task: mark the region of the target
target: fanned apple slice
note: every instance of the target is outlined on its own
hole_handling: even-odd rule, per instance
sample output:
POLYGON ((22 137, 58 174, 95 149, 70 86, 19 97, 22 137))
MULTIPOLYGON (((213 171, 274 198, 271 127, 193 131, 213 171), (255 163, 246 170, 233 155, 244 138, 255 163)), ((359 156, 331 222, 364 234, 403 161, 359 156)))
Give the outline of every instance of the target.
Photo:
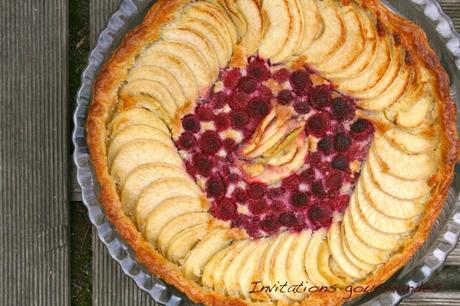
POLYGON ((225 7, 229 14, 235 26, 239 36, 241 38, 245 37, 246 34, 248 30, 248 25, 246 21, 235 0, 223 0, 219 1, 223 7, 225 7))
POLYGON ((365 166, 370 168, 371 177, 372 177, 376 185, 383 191, 396 198, 403 200, 412 200, 420 198, 430 192, 432 188, 429 184, 427 180, 405 180, 389 174, 384 171, 372 149, 368 154, 368 159, 365 166))
POLYGON ((206 5, 206 3, 202 4, 202 2, 194 2, 188 10, 186 14, 186 18, 200 20, 209 24, 216 32, 222 40, 225 47, 226 57, 229 58, 231 57, 233 51, 233 47, 232 36, 229 31, 225 23, 220 16, 220 12, 216 14, 216 12, 209 9, 210 6, 214 6, 208 2, 209 6, 206 5))
POLYGON ((133 125, 117 133, 112 135, 111 140, 108 146, 107 153, 108 164, 110 168, 114 158, 118 153, 121 148, 127 143, 134 140, 139 139, 145 139, 156 140, 164 144, 169 146, 174 147, 174 143, 173 143, 169 133, 167 134, 162 131, 152 127, 145 125, 133 125))
POLYGON ((347 239, 346 239, 344 227, 343 222, 342 220, 342 224, 340 230, 341 230, 342 244, 342 248, 347 258, 357 267, 363 271, 367 274, 370 273, 375 270, 376 266, 372 264, 370 264, 362 260, 355 256, 351 250, 352 247, 349 244, 347 239))
POLYGON ((343 66, 342 69, 338 69, 335 71, 330 71, 325 75, 336 82, 341 81, 358 76, 367 68, 371 65, 377 55, 377 45, 378 39, 375 27, 369 16, 362 10, 358 10, 359 16, 361 22, 364 39, 364 47, 357 58, 353 61, 347 65, 343 66))
POLYGON ((369 172, 369 167, 365 166, 361 172, 360 180, 359 184, 361 185, 366 197, 372 206, 381 213, 394 218, 413 218, 419 215, 423 212, 424 206, 429 197, 429 193, 421 198, 412 200, 402 200, 391 196, 380 189, 375 183, 369 172))
MULTIPOLYGON (((341 235, 341 217, 335 214, 334 220, 328 231, 328 244, 333 257, 335 261, 344 273, 350 277, 354 279, 361 279, 366 276, 366 272, 362 270, 350 261, 346 255, 343 249, 342 242, 343 237, 341 235)), ((351 203, 348 205, 352 205, 351 203)))
POLYGON ((110 170, 111 175, 120 186, 124 185, 127 175, 133 170, 139 166, 145 164, 159 162, 169 164, 178 168, 183 168, 183 162, 176 150, 169 146, 155 140, 150 140, 138 139, 140 140, 135 140, 128 143, 123 146, 115 157, 110 170))
POLYGON ((127 110, 123 112, 117 113, 108 125, 108 128, 112 135, 117 133, 130 126, 135 125, 147 125, 160 130, 165 133, 169 135, 169 130, 166 125, 159 117, 155 115, 151 112, 145 109, 137 108, 132 108, 134 109, 127 110))
POLYGON ((363 51, 365 44, 365 33, 359 17, 359 13, 354 5, 348 5, 340 8, 346 31, 346 38, 345 42, 339 50, 331 56, 329 60, 315 66, 315 69, 323 73, 329 73, 342 70, 351 65, 363 51))
POLYGON ((323 240, 326 239, 326 230, 323 228, 315 231, 313 234, 306 250, 304 263, 305 265, 305 269, 308 275, 308 277, 314 285, 321 286, 326 286, 330 285, 325 277, 320 273, 318 265, 318 260, 319 248, 323 240))
POLYGON ((409 128, 414 128, 426 123, 426 119, 432 110, 434 106, 434 102, 432 97, 429 95, 423 97, 407 108, 403 108, 399 110, 396 116, 396 124, 402 127, 409 128))
POLYGON ((307 62, 313 65, 320 64, 330 59, 333 54, 334 54, 344 45, 346 36, 346 31, 343 19, 336 1, 330 0, 326 0, 324 1, 317 1, 317 5, 324 24, 324 29, 320 37, 312 42, 303 54, 306 58, 307 62))
MULTIPOLYGON (((305 257, 308 246, 312 236, 312 231, 309 229, 304 230, 296 235, 296 239, 292 245, 289 251, 288 258, 286 266, 286 270, 289 281, 292 284, 302 284, 306 287, 309 287, 315 285, 309 278, 305 268, 305 257)), ((302 300, 306 297, 306 293, 297 293, 297 299, 302 300)))
POLYGON ((140 95, 146 95, 151 97, 158 101, 163 108, 165 109, 169 116, 169 117, 174 118, 177 108, 175 101, 168 89, 160 83, 156 81, 144 79, 145 80, 136 80, 128 83, 122 87, 121 91, 121 95, 135 96, 140 95))
POLYGON ((416 69, 412 75, 411 74, 412 79, 410 81, 408 88, 406 92, 397 102, 385 109, 385 117, 392 122, 395 122, 399 111, 401 110, 410 108, 414 103, 424 96, 424 93, 426 85, 426 81, 419 80, 417 75, 417 71, 416 69))
POLYGON ((288 0, 264 0, 262 3, 262 7, 263 13, 268 17, 268 28, 263 37, 259 47, 259 55, 266 59, 270 59, 278 53, 279 53, 288 40, 289 34, 292 27, 292 18, 290 14, 288 0))
POLYGON ((348 245, 353 246, 350 250, 353 254, 362 261, 369 264, 378 265, 387 261, 389 257, 389 252, 385 250, 378 249, 371 246, 368 243, 364 241, 356 234, 354 225, 350 216, 349 208, 347 209, 342 222, 343 232, 345 236, 343 237, 346 241, 348 245))
POLYGON ((157 117, 162 121, 169 125, 173 119, 164 108, 161 103, 152 97, 146 95, 126 96, 126 95, 121 97, 118 105, 117 112, 121 113, 129 110, 138 109, 142 109, 146 110, 150 112, 157 117))
POLYGON ((206 265, 203 270, 201 282, 204 286, 215 290, 222 293, 222 276, 224 273, 225 265, 223 263, 229 255, 229 249, 235 247, 235 243, 225 248, 216 253, 206 265))
POLYGON ((180 215, 193 212, 205 211, 205 206, 201 198, 197 198, 184 196, 182 197, 177 197, 168 199, 162 202, 152 210, 147 218, 144 231, 144 236, 149 243, 155 244, 161 231, 171 220, 180 215))
POLYGON ((385 74, 388 69, 391 60, 390 53, 389 38, 385 37, 378 37, 378 44, 375 58, 373 60, 370 65, 363 70, 359 75, 351 77, 338 80, 334 79, 338 86, 339 90, 353 95, 353 93, 366 90, 376 85, 382 78, 385 74))
POLYGON ((123 209, 126 215, 133 216, 135 207, 138 199, 143 190, 154 181, 166 177, 174 177, 186 179, 190 178, 188 174, 185 170, 168 164, 157 162, 159 163, 154 163, 144 164, 136 168, 131 172, 128 175, 121 191, 121 200, 123 209))
POLYGON ((170 242, 174 237, 184 230, 191 227, 201 224, 208 226, 209 216, 208 212, 195 212, 181 215, 170 221, 161 231, 158 238, 157 243, 158 247, 162 254, 166 254, 167 249, 170 242))
MULTIPOLYGON (((333 272, 330 267, 330 263, 333 258, 331 253, 329 244, 327 239, 323 239, 319 248, 318 259, 318 267, 319 271, 323 277, 327 280, 329 284, 336 285, 341 288, 346 287, 350 282, 344 278, 340 277, 333 272)), ((341 268, 340 271, 344 271, 341 268)), ((343 243, 343 238, 342 241, 343 243)))
POLYGON ((295 54, 303 54, 310 45, 313 40, 319 35, 323 29, 323 22, 317 6, 316 4, 316 0, 298 0, 301 8, 301 17, 303 21, 303 28, 302 37, 300 42, 296 50, 295 49, 295 54))
POLYGON ((127 81, 130 82, 136 80, 147 79, 156 81, 163 85, 166 89, 167 87, 175 101, 176 105, 182 105, 186 102, 186 98, 183 89, 177 80, 171 72, 163 68, 155 66, 143 66, 137 67, 135 66, 129 70, 128 77, 127 81))
POLYGON ((181 232, 171 240, 168 246, 166 253, 166 257, 171 261, 175 263, 178 263, 185 258, 187 254, 208 234, 208 229, 207 224, 200 224, 186 229, 181 232))
POLYGON ((250 255, 254 250, 257 244, 250 240, 246 240, 239 249, 237 254, 235 255, 233 259, 227 267, 224 278, 224 282, 225 290, 229 296, 243 296, 240 291, 240 286, 238 276, 239 267, 241 266, 245 258, 250 255))
POLYGON ((355 232, 360 239, 366 242, 370 245, 375 248, 388 251, 393 251, 403 243, 405 235, 397 234, 391 234, 383 233, 377 230, 368 224, 359 209, 356 202, 356 195, 352 194, 348 208, 353 224, 355 232))
POLYGON ((431 131, 431 133, 420 133, 414 132, 408 129, 403 129, 395 127, 386 131, 384 134, 384 137, 401 150, 408 154, 416 154, 425 153, 434 149, 438 142, 438 138, 435 131, 431 131))
POLYGON ((259 274, 259 268, 262 257, 266 250, 274 240, 270 238, 265 239, 260 239, 254 242, 256 245, 252 253, 248 254, 242 261, 242 263, 238 269, 237 276, 239 281, 240 287, 240 291, 245 298, 249 299, 253 298, 257 299, 257 292, 253 293, 250 291, 256 291, 260 289, 261 285, 260 283, 254 283, 260 281, 259 274))
MULTIPOLYGON (((195 101, 199 94, 199 90, 198 85, 193 74, 188 67, 182 60, 171 54, 166 53, 162 52, 151 52, 149 56, 139 57, 136 64, 140 66, 144 65, 155 66, 165 69, 171 72, 180 84, 187 99, 187 102, 195 101)), ((182 107, 184 105, 178 105, 178 107, 182 107)))
POLYGON ((212 78, 214 79, 217 77, 219 70, 219 63, 216 51, 210 41, 200 32, 193 29, 182 27, 184 26, 178 26, 174 27, 168 27, 162 31, 162 38, 169 40, 183 42, 187 44, 192 45, 196 50, 200 52, 202 56, 207 62, 209 67, 212 74, 212 78))
POLYGON ((246 54, 250 55, 254 54, 257 50, 261 41, 265 31, 264 18, 258 1, 254 0, 236 0, 237 5, 241 12, 247 23, 247 30, 245 35, 242 40, 242 44, 245 48, 246 54))
POLYGON ((215 229, 207 234, 188 254, 184 259, 183 268, 183 272, 185 277, 189 279, 195 280, 199 280, 202 274, 203 268, 216 253, 222 249, 228 246, 231 242, 227 229, 215 229))
POLYGON ((206 60, 202 57, 200 53, 194 49, 194 47, 188 44, 181 42, 162 40, 148 47, 142 54, 142 56, 148 57, 151 53, 154 54, 157 52, 163 53, 170 54, 174 56, 179 59, 187 65, 189 69, 193 74, 198 85, 201 93, 203 89, 208 87, 213 81, 213 76, 209 67, 206 60))
POLYGON ((282 48, 276 55, 271 58, 271 62, 274 63, 281 62, 288 58, 292 56, 298 48, 300 44, 303 34, 304 27, 300 3, 298 2, 301 0, 287 0, 288 7, 291 18, 291 24, 289 33, 288 38, 285 44, 282 48))
POLYGON ((393 218, 381 213, 376 209, 372 205, 367 198, 364 192, 364 189, 361 183, 358 183, 355 190, 356 197, 356 201, 358 208, 361 212, 368 224, 379 231, 384 233, 395 234, 403 234, 412 230, 417 226, 418 218, 401 219, 403 218, 393 218))
POLYGON ((202 34, 209 41, 216 53, 219 63, 219 67, 225 67, 230 59, 231 53, 232 50, 228 50, 224 39, 219 31, 210 23, 206 21, 200 19, 192 18, 186 18, 180 22, 180 26, 186 29, 190 29, 202 34))
POLYGON ((198 198, 202 197, 202 192, 193 180, 173 177, 159 179, 153 182, 146 187, 140 195, 136 206, 135 213, 138 228, 142 231, 144 230, 145 223, 151 211, 159 205, 163 201, 173 197, 184 196, 188 196, 198 198))
POLYGON ((384 137, 380 134, 375 134, 374 139, 373 148, 371 148, 376 156, 380 161, 389 174, 405 179, 413 180, 422 179, 426 179, 434 173, 437 163, 435 155, 428 153, 412 154, 410 155, 403 152, 394 146, 384 137))

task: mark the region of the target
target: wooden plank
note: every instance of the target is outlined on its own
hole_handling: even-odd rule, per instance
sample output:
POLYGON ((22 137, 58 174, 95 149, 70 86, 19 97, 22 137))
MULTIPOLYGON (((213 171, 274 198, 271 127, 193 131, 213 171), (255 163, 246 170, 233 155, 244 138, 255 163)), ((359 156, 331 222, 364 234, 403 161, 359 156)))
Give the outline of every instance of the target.
MULTIPOLYGON (((134 281, 124 274, 117 262, 112 259, 105 246, 99 239, 93 229, 93 267, 92 265, 93 273, 93 305, 104 306, 138 306, 136 305, 154 306, 159 304, 154 302, 148 294, 138 288, 134 281)), ((105 26, 108 19, 118 7, 119 0, 90 0, 90 37, 91 45, 94 46, 99 33, 105 26)))
POLYGON ((68 148, 69 136, 67 80, 67 28, 68 20, 66 0, 26 0, 20 1, 0 0, 0 100, 2 107, 0 114, 0 205, 2 212, 0 219, 0 305, 70 305, 70 289, 68 231, 68 148))

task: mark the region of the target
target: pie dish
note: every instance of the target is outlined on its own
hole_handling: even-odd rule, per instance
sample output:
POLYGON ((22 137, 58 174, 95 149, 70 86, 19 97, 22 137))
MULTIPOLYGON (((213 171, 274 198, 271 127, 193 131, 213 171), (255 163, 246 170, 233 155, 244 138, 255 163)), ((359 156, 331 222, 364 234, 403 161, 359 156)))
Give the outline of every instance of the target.
POLYGON ((215 3, 211 2, 161 1, 154 5, 142 25, 128 35, 100 75, 96 86, 87 124, 88 144, 101 188, 100 198, 107 215, 149 270, 185 292, 192 300, 206 304, 297 303, 339 304, 346 293, 342 288, 348 285, 380 284, 400 268, 424 240, 441 207, 452 177, 452 167, 458 155, 453 105, 448 94, 448 79, 420 30, 409 22, 393 15, 378 2, 298 1, 243 1, 215 3), (250 292, 252 280, 268 286, 286 282, 293 286, 305 282, 306 292, 250 292), (315 292, 317 286, 337 287, 334 292, 315 292))

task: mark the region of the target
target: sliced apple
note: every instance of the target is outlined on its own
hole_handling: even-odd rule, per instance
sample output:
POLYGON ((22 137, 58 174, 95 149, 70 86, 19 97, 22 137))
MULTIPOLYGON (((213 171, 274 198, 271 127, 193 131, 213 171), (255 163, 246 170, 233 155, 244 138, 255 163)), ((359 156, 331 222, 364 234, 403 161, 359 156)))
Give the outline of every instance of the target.
POLYGON ((184 259, 183 268, 183 272, 185 277, 189 279, 196 280, 200 280, 202 273, 204 267, 215 254, 222 249, 226 247, 231 243, 231 239, 229 237, 227 229, 215 229, 207 234, 188 254, 184 259))
POLYGON ((376 209, 372 205, 367 198, 364 192, 363 185, 358 183, 355 190, 356 198, 356 203, 358 207, 368 224, 379 231, 384 233, 395 234, 403 234, 412 230, 418 223, 418 218, 412 218, 406 219, 390 217, 386 215, 381 213, 376 209))
POLYGON ((181 232, 186 229, 200 224, 204 224, 208 227, 209 215, 207 212, 195 212, 181 215, 170 221, 161 231, 158 238, 157 243, 158 247, 162 253, 162 254, 166 254, 167 249, 169 244, 174 237, 181 232))
POLYGON ((219 1, 224 8, 226 8, 227 12, 229 13, 232 20, 237 30, 239 37, 241 38, 245 37, 246 34, 248 30, 248 25, 246 21, 235 0, 223 0, 219 1))
POLYGON ((203 270, 201 282, 204 286, 215 290, 222 293, 222 276, 224 273, 225 265, 223 263, 229 255, 229 249, 235 247, 235 243, 225 248, 216 253, 206 265, 203 270))
POLYGON ((344 253, 349 260, 351 262, 357 267, 361 270, 367 274, 372 272, 375 270, 376 266, 372 264, 370 264, 362 260, 355 256, 351 250, 352 247, 348 244, 348 240, 346 239, 344 227, 343 222, 340 231, 341 229, 342 244, 342 248, 344 252, 344 253))
POLYGON ((288 0, 264 0, 262 3, 262 9, 268 20, 268 25, 267 30, 261 41, 259 48, 259 55, 266 59, 270 59, 278 53, 279 53, 288 40, 289 34, 292 27, 292 18, 290 14, 288 0))
POLYGON ((396 124, 402 127, 409 128, 414 128, 419 126, 426 122, 425 120, 434 107, 434 102, 431 96, 427 95, 418 100, 418 101, 406 109, 400 109, 397 114, 396 119, 396 124))
POLYGON ((174 143, 173 143, 169 133, 167 134, 162 131, 152 127, 145 125, 133 125, 126 128, 120 132, 112 135, 111 140, 108 146, 107 155, 108 162, 109 168, 112 163, 114 158, 122 147, 122 146, 131 141, 138 139, 145 139, 156 140, 164 144, 169 146, 174 147, 174 143))
POLYGON ((402 200, 389 195, 381 190, 375 183, 370 173, 368 165, 361 170, 360 182, 357 184, 361 186, 366 197, 372 205, 376 209, 381 213, 394 218, 412 218, 417 216, 423 212, 424 205, 429 198, 429 194, 426 195, 418 199, 410 200, 402 200))
MULTIPOLYGON (((339 276, 334 273, 331 269, 330 264, 333 257, 331 253, 329 244, 327 239, 323 239, 319 248, 318 259, 318 269, 322 276, 326 279, 328 283, 333 285, 335 284, 339 286, 337 287, 344 288, 350 283, 351 279, 346 280, 346 279, 339 276)), ((341 268, 340 271, 344 271, 341 268)), ((343 238, 342 241, 343 243, 343 238)))
POLYGON ((128 143, 123 146, 115 157, 110 170, 111 175, 120 186, 123 186, 126 178, 129 173, 140 165, 151 163, 160 162, 181 168, 183 167, 183 162, 176 150, 169 146, 155 140, 150 140, 138 139, 140 140, 135 140, 128 143))
POLYGON ((254 0, 236 0, 236 3, 239 9, 247 24, 247 30, 241 42, 244 47, 247 55, 253 55, 257 50, 264 34, 266 25, 263 23, 265 23, 261 8, 258 1, 254 0))
POLYGON ((142 232, 144 229, 145 223, 151 211, 159 205, 163 201, 173 197, 188 196, 198 198, 202 197, 202 192, 192 180, 174 177, 175 178, 163 178, 153 182, 145 188, 139 197, 135 210, 135 214, 138 227, 142 232))
POLYGON ((271 62, 274 63, 281 62, 292 56, 298 48, 301 42, 303 35, 304 27, 300 2, 300 0, 287 0, 288 7, 291 18, 291 24, 289 33, 288 38, 285 44, 282 48, 276 55, 272 57, 271 62))
POLYGON ((162 36, 164 39, 183 42, 192 46, 201 53, 202 57, 207 61, 209 67, 212 74, 212 78, 214 79, 217 77, 219 70, 219 64, 217 55, 216 51, 210 41, 200 32, 193 29, 182 27, 184 26, 178 26, 174 27, 166 27, 162 32, 162 36))
POLYGON ((161 84, 168 89, 175 101, 176 105, 182 105, 186 102, 186 98, 182 88, 177 80, 171 72, 163 68, 155 66, 143 66, 137 67, 135 66, 129 70, 128 77, 128 82, 145 79, 153 80, 161 84))
POLYGON ((246 241, 241 243, 243 245, 239 248, 237 253, 227 267, 225 273, 224 278, 224 282, 225 290, 229 296, 244 296, 241 292, 240 287, 238 276, 239 267, 241 266, 245 258, 251 254, 254 250, 256 246, 255 242, 251 240, 246 241))
POLYGON ((372 150, 368 154, 368 160, 364 167, 369 167, 370 169, 371 176, 378 187, 383 191, 396 198, 403 200, 412 200, 417 199, 429 193, 432 188, 428 183, 428 181, 423 179, 419 180, 405 180, 389 174, 384 171, 382 166, 372 150))
POLYGON ((359 13, 355 6, 350 4, 351 5, 344 6, 340 8, 341 14, 342 14, 346 32, 346 38, 345 42, 339 50, 331 56, 329 60, 319 64, 315 65, 315 69, 323 73, 329 73, 342 70, 349 66, 352 62, 356 61, 358 57, 363 51, 365 44, 365 33, 359 17, 359 13))
POLYGON ((310 45, 313 40, 318 37, 323 30, 323 23, 322 18, 320 14, 315 0, 299 0, 301 11, 301 17, 303 21, 303 26, 302 37, 300 42, 296 50, 295 49, 295 54, 303 54, 310 45))
MULTIPOLYGON (((145 56, 138 58, 136 64, 140 66, 144 65, 155 66, 165 69, 171 72, 180 84, 187 99, 187 102, 195 101, 199 94, 198 85, 193 74, 190 70, 188 66, 179 58, 171 54, 166 53, 162 52, 151 52, 149 56, 145 56)), ((178 105, 178 107, 182 107, 184 105, 178 105)))
MULTIPOLYGON (((289 251, 288 258, 286 266, 286 270, 289 281, 292 284, 302 284, 307 288, 314 285, 319 285, 312 282, 307 273, 305 267, 305 257, 308 246, 312 236, 312 231, 308 229, 304 230, 296 235, 296 239, 293 243, 289 251)), ((306 293, 298 293, 298 299, 302 300, 306 297, 306 293)))
POLYGON ((316 65, 323 63, 328 60, 344 45, 346 36, 346 31, 341 13, 340 14, 338 3, 332 0, 326 0, 324 1, 317 1, 317 5, 324 24, 324 29, 320 37, 312 42, 303 54, 306 58, 307 62, 311 64, 316 65))
POLYGON ((168 199, 162 202, 151 211, 146 221, 144 232, 144 236, 150 243, 155 244, 161 231, 171 220, 180 215, 193 212, 206 211, 202 199, 191 197, 183 196, 168 199))
POLYGON ((411 130, 398 128, 392 128, 385 132, 384 136, 394 145, 400 149, 408 154, 416 154, 425 153, 435 149, 433 148, 437 145, 438 137, 436 137, 436 132, 429 134, 425 134, 413 132, 411 130))
POLYGON ((318 263, 318 259, 319 249, 322 242, 326 237, 326 229, 319 229, 314 232, 310 241, 307 248, 305 255, 305 268, 309 278, 312 282, 314 284, 318 286, 325 286, 330 285, 327 280, 319 271, 318 263))
POLYGON ((356 202, 356 196, 357 195, 353 194, 350 200, 348 209, 353 223, 354 229, 358 237, 359 237, 373 247, 383 250, 392 251, 399 247, 404 240, 404 235, 398 234, 390 234, 381 232, 369 225, 359 209, 359 208, 356 202))
MULTIPOLYGON (((341 235, 341 217, 335 214, 334 220, 328 231, 328 244, 333 257, 335 261, 344 273, 350 277, 354 279, 361 279, 366 276, 366 272, 362 270, 350 261, 346 255, 343 249, 342 242, 343 237, 341 235)), ((348 204, 352 206, 352 203, 348 204)))
POLYGON ((356 233, 353 221, 350 216, 349 208, 345 213, 343 218, 342 225, 344 236, 343 238, 345 239, 347 244, 351 246, 350 250, 353 254, 355 256, 360 259, 360 260, 369 264, 376 265, 381 264, 387 261, 390 253, 388 251, 375 248, 369 245, 367 241, 363 241, 356 233))
POLYGON ((169 135, 169 129, 162 120, 151 112, 145 109, 139 108, 134 108, 129 110, 121 112, 116 114, 108 125, 108 128, 112 135, 117 133, 127 127, 134 125, 147 125, 160 130, 165 133, 169 135))
POLYGON ((128 83, 122 87, 121 91, 121 95, 135 96, 138 95, 145 95, 149 96, 153 98, 160 103, 160 104, 166 111, 171 118, 174 117, 177 109, 177 106, 174 99, 169 91, 160 83, 156 81, 144 79, 145 80, 136 80, 128 83))
POLYGON ((150 96, 145 95, 141 95, 131 96, 125 96, 127 95, 121 97, 121 101, 119 102, 117 112, 124 112, 129 110, 138 109, 142 109, 146 110, 150 112, 168 125, 171 123, 172 118, 168 112, 167 112, 159 101, 150 96))
POLYGON ((386 169, 388 169, 388 173, 401 178, 410 180, 423 179, 427 178, 432 175, 435 170, 437 164, 437 160, 433 153, 407 154, 395 147, 384 137, 379 133, 374 136, 373 148, 371 149, 386 169))
POLYGON ((175 263, 179 263, 197 244, 208 234, 208 228, 206 224, 200 224, 189 228, 185 229, 172 239, 168 246, 166 253, 166 257, 171 261, 175 263))

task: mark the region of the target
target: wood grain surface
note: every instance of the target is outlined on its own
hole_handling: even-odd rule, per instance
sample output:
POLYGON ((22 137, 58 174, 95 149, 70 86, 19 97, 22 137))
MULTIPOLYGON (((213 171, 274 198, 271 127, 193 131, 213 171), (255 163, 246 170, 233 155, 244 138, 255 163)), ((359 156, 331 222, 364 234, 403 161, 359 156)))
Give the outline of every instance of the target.
MULTIPOLYGON (((132 279, 124 275, 117 263, 111 258, 105 247, 99 240, 96 234, 93 232, 93 305, 112 306, 158 305, 150 299, 148 295, 138 288, 132 279)), ((104 27, 110 15, 118 8, 119 0, 91 0, 90 5, 90 21, 91 41, 94 46, 98 34, 104 27)), ((410 298, 404 301, 401 305, 433 306, 436 305, 460 305, 460 292, 440 292, 438 293, 416 293, 410 298)), ((460 0, 448 0, 441 3, 447 14, 452 17, 458 29, 460 25, 460 0)), ((453 265, 460 265, 460 248, 459 246, 448 260, 448 264, 453 265)), ((72 195, 76 196, 72 199, 78 202, 79 198, 78 186, 73 183, 74 191, 72 195)))
POLYGON ((66 0, 24 0, 18 1, 0 0, 0 196, 0 305, 69 305, 70 278, 69 273, 68 195, 69 123, 67 83, 67 29, 68 17, 66 0))

